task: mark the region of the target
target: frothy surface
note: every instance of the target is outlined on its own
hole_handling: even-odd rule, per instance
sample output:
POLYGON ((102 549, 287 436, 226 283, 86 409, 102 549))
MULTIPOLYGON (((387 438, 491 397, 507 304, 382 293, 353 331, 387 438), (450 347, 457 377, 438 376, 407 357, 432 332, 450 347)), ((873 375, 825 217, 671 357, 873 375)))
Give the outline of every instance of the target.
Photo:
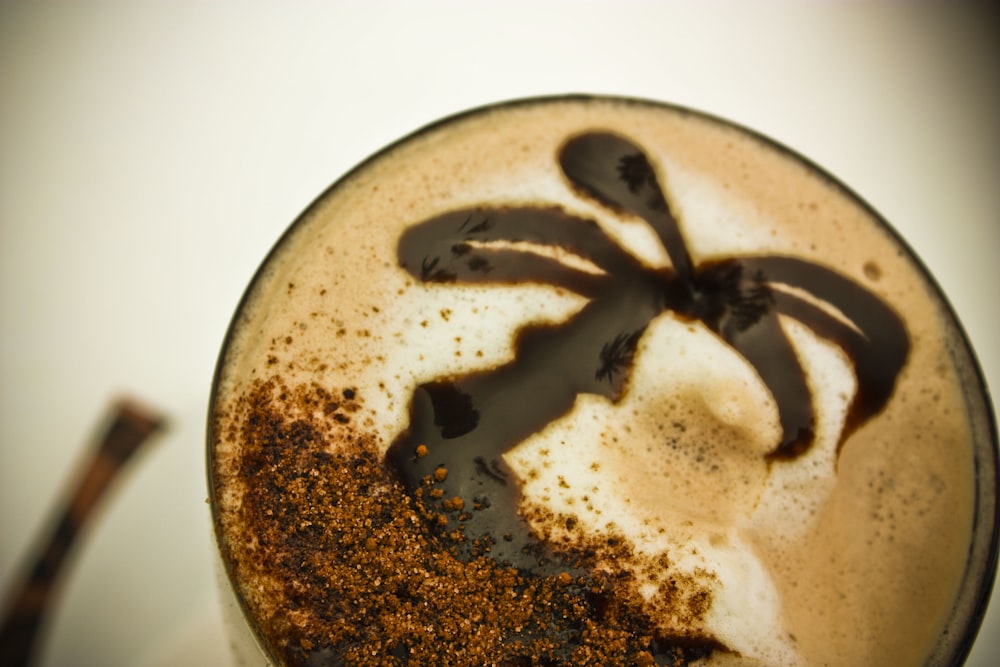
MULTIPOLYGON (((221 543, 251 615, 269 632, 272 649, 286 656, 324 656, 324 576, 343 583, 351 574, 306 564, 338 546, 315 537, 315 522, 352 519, 316 509, 329 501, 330 487, 304 484, 315 476, 351 483, 341 472, 361 455, 368 471, 411 425, 410 400, 426 384, 495 369, 514 361, 523 327, 555 327, 582 311, 589 299, 561 285, 422 282, 401 266, 397 251, 403 232, 448 212, 481 207, 558 207, 571 216, 589 220, 646 267, 684 273, 645 223, 632 213, 612 210, 568 183, 556 160, 568 138, 599 129, 627 136, 646 152, 673 209, 694 264, 734 257, 790 255, 844 275, 883 301, 905 321, 911 349, 886 407, 840 443, 859 380, 845 351, 788 316, 781 324, 801 362, 815 412, 814 439, 807 451, 787 461, 769 458, 782 436, 778 404, 751 364, 702 323, 668 312, 655 316, 636 342, 634 366, 618 396, 581 392, 568 409, 501 457, 518 484, 520 513, 542 542, 589 556, 581 573, 599 573, 603 584, 578 584, 579 571, 544 584, 507 582, 513 588, 573 606, 574 586, 606 586, 595 599, 621 600, 621 613, 607 611, 600 642, 577 640, 576 664, 604 664, 596 652, 630 621, 661 639, 691 639, 698 650, 679 651, 673 658, 717 664, 921 664, 953 602, 970 540, 974 476, 967 412, 950 351, 960 343, 920 274, 866 209, 800 162, 747 134, 695 115, 639 104, 568 101, 506 107, 462 118, 409 139, 350 175, 303 216, 258 277, 239 315, 221 366, 213 427, 215 492, 221 543)), ((410 574, 438 587, 481 566, 461 560, 442 565, 440 545, 421 531, 389 548, 395 520, 420 522, 388 475, 349 493, 354 504, 393 497, 376 515, 400 513, 380 527, 354 526, 372 535, 349 549, 365 553, 360 581, 375 581, 380 554, 391 554, 381 577, 401 576, 399 554, 420 551, 410 574)), ((495 620, 491 637, 463 635, 460 619, 504 587, 460 588, 434 598, 437 608, 423 610, 435 653, 449 636, 482 650, 454 660, 495 660, 524 628, 495 620)), ((405 628, 406 607, 381 606, 381 620, 361 613, 377 596, 412 594, 420 582, 395 580, 391 592, 379 583, 337 591, 355 597, 334 625, 396 627, 374 663, 407 650, 414 665, 419 627, 405 628)), ((449 497, 443 525, 456 529, 475 499, 449 497)), ((667 654, 624 640, 621 650, 662 662, 667 654)), ((580 272, 599 275, 601 269, 577 262, 580 272)))

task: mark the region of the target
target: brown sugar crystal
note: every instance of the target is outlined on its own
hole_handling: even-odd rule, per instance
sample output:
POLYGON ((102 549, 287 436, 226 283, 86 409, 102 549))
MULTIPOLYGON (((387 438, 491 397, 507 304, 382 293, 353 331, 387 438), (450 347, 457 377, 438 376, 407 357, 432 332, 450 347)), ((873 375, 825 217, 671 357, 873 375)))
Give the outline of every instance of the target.
MULTIPOLYGON (((539 575, 518 571, 484 556, 465 560, 457 557, 452 539, 461 539, 459 531, 438 535, 381 461, 379 441, 314 409, 331 401, 334 394, 316 386, 286 387, 275 379, 258 382, 233 411, 240 444, 238 468, 243 500, 231 520, 248 527, 254 538, 223 544, 236 578, 246 583, 242 591, 251 620, 259 627, 275 659, 283 665, 420 666, 623 665, 683 665, 718 648, 710 640, 677 642, 662 636, 642 608, 629 575, 586 570, 539 575)), ((342 392, 338 400, 357 403, 363 399, 354 390, 342 392)), ((454 511, 466 507, 460 497, 447 501, 454 511)))

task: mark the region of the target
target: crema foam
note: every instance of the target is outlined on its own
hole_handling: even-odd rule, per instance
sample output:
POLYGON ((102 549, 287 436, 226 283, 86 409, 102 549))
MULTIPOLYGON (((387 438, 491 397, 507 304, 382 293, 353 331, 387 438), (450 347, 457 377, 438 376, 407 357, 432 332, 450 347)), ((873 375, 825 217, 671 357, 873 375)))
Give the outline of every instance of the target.
POLYGON ((757 135, 706 116, 657 104, 608 99, 562 98, 496 106, 433 125, 378 154, 321 196, 280 241, 252 284, 232 326, 218 369, 210 433, 213 504, 221 553, 247 617, 275 664, 393 665, 694 665, 925 665, 952 614, 966 570, 976 519, 977 464, 973 441, 984 438, 965 342, 933 284, 876 214, 817 168, 757 135))

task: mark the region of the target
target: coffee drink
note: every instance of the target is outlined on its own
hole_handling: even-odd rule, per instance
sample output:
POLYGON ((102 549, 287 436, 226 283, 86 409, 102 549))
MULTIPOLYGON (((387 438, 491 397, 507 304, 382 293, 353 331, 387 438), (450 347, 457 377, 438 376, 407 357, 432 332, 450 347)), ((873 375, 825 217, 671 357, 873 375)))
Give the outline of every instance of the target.
POLYGON ((255 277, 233 322, 217 371, 210 422, 210 484, 219 551, 244 613, 271 663, 292 665, 920 665, 958 662, 969 648, 992 581, 996 549, 995 435, 976 364, 946 303, 908 250, 875 213, 818 168, 752 132, 692 111, 636 100, 566 97, 503 104, 462 115, 424 129, 372 158, 322 195, 285 234, 255 277))

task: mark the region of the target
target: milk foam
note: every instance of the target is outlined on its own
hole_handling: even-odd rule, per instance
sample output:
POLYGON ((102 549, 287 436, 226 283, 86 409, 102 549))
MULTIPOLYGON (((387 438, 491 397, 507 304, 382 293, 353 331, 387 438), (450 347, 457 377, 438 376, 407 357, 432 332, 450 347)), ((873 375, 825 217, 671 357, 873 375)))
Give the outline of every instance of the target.
MULTIPOLYGON (((919 664, 950 606, 969 540, 972 473, 964 411, 946 347, 953 333, 940 328, 937 305, 919 274, 866 210, 792 158, 724 126, 655 107, 570 102, 499 110, 418 136, 354 174, 304 216, 253 288, 221 367, 219 403, 237 402, 252 378, 279 374, 285 381, 354 386, 367 399, 357 422, 387 445, 407 426, 408 399, 421 383, 495 367, 513 358, 516 332, 528 323, 560 323, 584 306, 583 297, 543 285, 419 284, 397 266, 396 242, 403 229, 442 212, 478 204, 557 203, 573 214, 594 218, 612 237, 650 267, 669 263, 647 226, 576 195, 560 176, 553 157, 566 136, 592 127, 616 129, 646 148, 656 163, 696 260, 753 253, 791 253, 828 265, 880 294, 913 326, 914 351, 886 412, 864 427, 837 452, 846 412, 857 385, 845 354, 793 320, 783 322, 803 365, 817 412, 817 439, 808 453, 792 461, 766 461, 780 434, 774 401, 749 364, 705 327, 665 312, 643 334, 625 396, 618 402, 580 394, 572 411, 523 442, 504 457, 522 483, 522 510, 537 534, 571 543, 609 533, 628 540, 635 556, 631 562, 601 562, 598 567, 630 569, 641 579, 652 611, 670 608, 656 594, 667 578, 689 578, 712 588, 712 606, 695 628, 668 616, 661 623, 676 633, 706 632, 741 655, 715 655, 710 664, 919 664), (880 278, 874 282, 862 268, 877 262, 880 278), (647 567, 663 556, 670 562, 666 570, 647 567)), ((220 466, 240 453, 238 441, 218 442, 220 466)), ((218 501, 237 504, 240 493, 228 487, 218 501)))

